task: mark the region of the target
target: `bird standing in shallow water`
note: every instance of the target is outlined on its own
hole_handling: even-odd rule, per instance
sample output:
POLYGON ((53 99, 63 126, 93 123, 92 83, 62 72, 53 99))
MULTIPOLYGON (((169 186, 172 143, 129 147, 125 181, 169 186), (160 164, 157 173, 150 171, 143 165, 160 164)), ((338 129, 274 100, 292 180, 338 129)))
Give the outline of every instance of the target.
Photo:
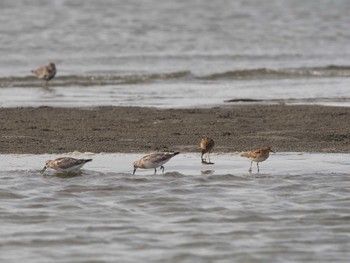
POLYGON ((162 171, 164 174, 164 167, 163 165, 176 155, 180 153, 179 152, 176 152, 172 153, 155 153, 149 154, 134 162, 133 165, 134 167, 133 174, 135 174, 137 168, 147 169, 151 169, 154 168, 154 174, 156 174, 157 169, 155 168, 159 167, 162 171))
POLYGON ((251 161, 251 163, 249 171, 250 173, 252 170, 252 163, 255 162, 257 163, 257 168, 259 173, 259 167, 258 163, 261 162, 265 161, 269 156, 270 151, 271 152, 276 153, 268 146, 265 147, 252 151, 246 152, 242 152, 241 155, 243 157, 249 158, 251 161))
POLYGON ((92 161, 92 159, 77 159, 69 157, 62 157, 54 160, 50 160, 46 161, 45 167, 41 170, 42 175, 43 174, 47 168, 51 168, 57 171, 62 172, 68 172, 66 173, 72 172, 76 172, 86 163, 92 161))
POLYGON ((33 73, 37 76, 38 79, 41 79, 46 80, 46 83, 55 77, 56 72, 56 68, 55 64, 51 62, 47 65, 40 67, 37 69, 30 71, 33 73))
POLYGON ((201 158, 202 163, 205 164, 213 164, 210 160, 210 154, 214 146, 214 140, 208 137, 203 137, 200 142, 201 158), (206 154, 209 162, 206 161, 206 157, 205 159, 203 159, 203 155, 206 154))

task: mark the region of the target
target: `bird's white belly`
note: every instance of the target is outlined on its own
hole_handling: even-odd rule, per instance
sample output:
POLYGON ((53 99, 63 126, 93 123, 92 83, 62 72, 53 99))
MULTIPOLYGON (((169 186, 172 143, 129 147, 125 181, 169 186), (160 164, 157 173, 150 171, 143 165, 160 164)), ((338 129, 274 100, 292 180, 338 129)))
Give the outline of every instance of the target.
POLYGON ((161 166, 167 162, 169 161, 167 160, 160 162, 153 162, 149 161, 145 164, 145 168, 147 169, 152 168, 156 168, 161 166))
POLYGON ((63 169, 58 167, 56 170, 62 172, 75 172, 79 170, 84 164, 78 164, 80 165, 76 165, 68 168, 63 169))
POLYGON ((261 162, 265 161, 268 157, 259 157, 257 158, 250 158, 251 160, 257 162, 261 162))

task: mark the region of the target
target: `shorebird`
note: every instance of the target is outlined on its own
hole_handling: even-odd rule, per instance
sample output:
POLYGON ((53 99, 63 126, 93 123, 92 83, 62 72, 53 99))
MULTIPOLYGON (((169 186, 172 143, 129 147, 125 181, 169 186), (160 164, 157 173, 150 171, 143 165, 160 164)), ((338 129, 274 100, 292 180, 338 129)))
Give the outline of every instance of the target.
POLYGON ((242 152, 241 155, 242 157, 246 157, 250 159, 251 161, 251 163, 249 171, 250 173, 252 170, 252 163, 255 162, 257 163, 257 168, 259 173, 259 167, 258 163, 261 162, 265 161, 269 156, 270 151, 271 152, 275 153, 274 152, 269 146, 267 146, 253 151, 246 152, 242 152))
POLYGON ((201 157, 202 163, 207 164, 212 164, 210 160, 210 154, 214 146, 214 140, 208 137, 203 137, 200 142, 201 157), (203 156, 205 153, 208 158, 209 162, 206 161, 206 157, 204 160, 203 157, 203 156))
POLYGON ((139 168, 146 169, 150 169, 154 168, 154 173, 155 175, 157 171, 157 167, 161 167, 160 168, 164 174, 164 167, 163 165, 176 155, 180 153, 179 152, 175 152, 173 153, 153 153, 149 154, 134 162, 133 164, 134 168, 133 173, 134 175, 138 167, 139 168))
POLYGON ((66 173, 72 172, 76 172, 86 163, 92 161, 92 159, 77 159, 69 157, 62 157, 54 160, 50 160, 46 161, 45 167, 41 170, 42 175, 47 168, 51 168, 57 171, 62 172, 68 172, 66 173))
POLYGON ((31 71, 33 73, 37 76, 38 79, 42 79, 47 81, 45 82, 48 83, 48 81, 54 78, 56 73, 56 68, 55 64, 51 62, 47 65, 43 66, 31 71))

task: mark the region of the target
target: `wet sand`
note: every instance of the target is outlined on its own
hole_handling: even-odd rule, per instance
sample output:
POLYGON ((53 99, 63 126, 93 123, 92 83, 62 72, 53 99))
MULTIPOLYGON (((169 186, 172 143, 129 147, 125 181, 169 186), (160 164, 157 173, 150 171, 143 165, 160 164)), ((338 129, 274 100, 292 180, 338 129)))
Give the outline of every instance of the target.
POLYGON ((275 151, 292 152, 350 152, 350 108, 315 106, 256 105, 248 106, 229 106, 208 109, 164 109, 129 107, 66 108, 41 107, 37 108, 0 108, 0 153, 32 153, 36 154, 51 153, 61 153, 74 151, 87 152, 137 152, 170 151, 197 152, 200 136, 206 135, 211 137, 215 140, 214 152, 234 152, 252 149, 265 145, 270 145, 275 151))

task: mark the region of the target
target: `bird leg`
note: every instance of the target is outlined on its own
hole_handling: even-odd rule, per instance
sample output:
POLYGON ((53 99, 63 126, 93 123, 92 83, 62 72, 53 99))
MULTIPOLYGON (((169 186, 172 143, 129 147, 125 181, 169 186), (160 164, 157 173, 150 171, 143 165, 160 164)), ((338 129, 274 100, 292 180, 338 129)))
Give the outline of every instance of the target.
POLYGON ((154 176, 155 174, 156 176, 157 169, 155 168, 154 176))
POLYGON ((258 171, 259 173, 259 166, 257 161, 257 165, 258 171))
POLYGON ((249 171, 250 173, 252 170, 252 165, 253 161, 251 161, 251 163, 249 171))
POLYGON ((133 176, 135 173, 137 168, 134 168, 133 172, 133 176))
POLYGON ((204 154, 202 152, 201 157, 202 163, 207 162, 205 161, 207 160, 203 159, 203 156, 204 154))

